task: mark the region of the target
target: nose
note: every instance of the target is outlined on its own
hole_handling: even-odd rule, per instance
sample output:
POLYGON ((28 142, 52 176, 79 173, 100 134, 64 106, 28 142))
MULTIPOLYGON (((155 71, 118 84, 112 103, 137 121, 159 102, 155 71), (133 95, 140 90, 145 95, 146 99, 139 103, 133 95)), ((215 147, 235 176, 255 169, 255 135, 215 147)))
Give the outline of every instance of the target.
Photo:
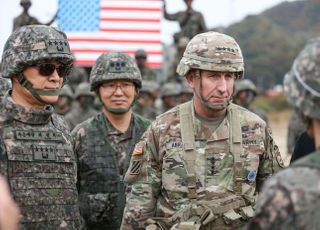
POLYGON ((57 74, 57 70, 56 70, 50 75, 49 79, 50 81, 59 82, 60 82, 60 78, 61 79, 58 73, 57 74))
POLYGON ((225 78, 223 76, 218 83, 217 86, 218 91, 222 93, 226 92, 227 90, 227 82, 225 78))
POLYGON ((115 91, 114 90, 114 95, 122 95, 123 93, 121 86, 122 85, 117 85, 115 91))

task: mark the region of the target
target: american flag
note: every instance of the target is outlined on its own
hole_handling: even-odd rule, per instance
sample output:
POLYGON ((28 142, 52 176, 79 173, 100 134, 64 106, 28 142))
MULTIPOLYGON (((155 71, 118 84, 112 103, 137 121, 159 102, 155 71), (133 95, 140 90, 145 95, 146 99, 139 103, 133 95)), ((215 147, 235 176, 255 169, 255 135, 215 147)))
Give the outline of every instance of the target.
POLYGON ((67 34, 71 49, 75 55, 77 64, 84 66, 92 66, 100 54, 104 52, 119 51, 127 53, 133 56, 137 49, 144 49, 148 55, 148 65, 152 67, 159 68, 162 63, 161 28, 162 8, 162 0, 58 0, 58 26, 67 34))

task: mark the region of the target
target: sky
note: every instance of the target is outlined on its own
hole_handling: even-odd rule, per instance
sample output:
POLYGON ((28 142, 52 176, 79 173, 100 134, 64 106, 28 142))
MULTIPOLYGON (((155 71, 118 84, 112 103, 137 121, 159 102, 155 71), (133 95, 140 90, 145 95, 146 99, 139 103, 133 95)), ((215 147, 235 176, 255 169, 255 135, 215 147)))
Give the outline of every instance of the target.
MULTIPOLYGON (((211 28, 219 26, 227 26, 233 23, 240 21, 248 15, 258 14, 269 8, 286 1, 284 0, 194 0, 193 7, 195 10, 199 11, 203 14, 208 28, 211 28)), ((0 17, 0 55, 2 55, 3 45, 12 31, 13 23, 13 18, 17 16, 23 11, 19 4, 21 0, 1 0, 0 17)), ((57 11, 57 4, 58 0, 33 0, 29 13, 43 23, 50 21, 57 11)), ((180 29, 176 22, 170 22, 164 19, 162 21, 162 41, 167 44, 172 44, 172 35, 180 29)), ((183 0, 166 0, 167 11, 170 13, 174 13, 185 9, 185 5, 183 0)))

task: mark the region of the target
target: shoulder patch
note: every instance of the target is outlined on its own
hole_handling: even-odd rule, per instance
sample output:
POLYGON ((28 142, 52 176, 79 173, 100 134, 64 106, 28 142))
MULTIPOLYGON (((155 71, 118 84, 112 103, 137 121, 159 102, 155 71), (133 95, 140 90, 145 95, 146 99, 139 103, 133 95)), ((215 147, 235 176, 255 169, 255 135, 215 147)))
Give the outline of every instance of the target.
POLYGON ((135 146, 132 156, 138 156, 143 155, 144 147, 145 144, 144 141, 139 141, 139 142, 135 144, 135 146))

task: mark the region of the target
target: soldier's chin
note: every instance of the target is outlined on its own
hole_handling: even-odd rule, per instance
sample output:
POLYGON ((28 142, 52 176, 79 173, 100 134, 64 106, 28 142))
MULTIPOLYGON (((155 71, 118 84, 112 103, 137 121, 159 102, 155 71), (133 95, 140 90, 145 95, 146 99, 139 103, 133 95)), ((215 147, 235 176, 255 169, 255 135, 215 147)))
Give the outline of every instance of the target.
POLYGON ((114 114, 123 114, 127 113, 130 109, 130 107, 128 108, 113 108, 110 107, 106 108, 106 110, 114 114))
POLYGON ((47 103, 45 104, 55 104, 58 100, 59 96, 58 95, 54 95, 52 96, 40 96, 43 101, 47 103))
POLYGON ((210 110, 217 111, 221 111, 227 108, 228 104, 228 102, 219 103, 205 102, 206 107, 210 109, 210 110))

